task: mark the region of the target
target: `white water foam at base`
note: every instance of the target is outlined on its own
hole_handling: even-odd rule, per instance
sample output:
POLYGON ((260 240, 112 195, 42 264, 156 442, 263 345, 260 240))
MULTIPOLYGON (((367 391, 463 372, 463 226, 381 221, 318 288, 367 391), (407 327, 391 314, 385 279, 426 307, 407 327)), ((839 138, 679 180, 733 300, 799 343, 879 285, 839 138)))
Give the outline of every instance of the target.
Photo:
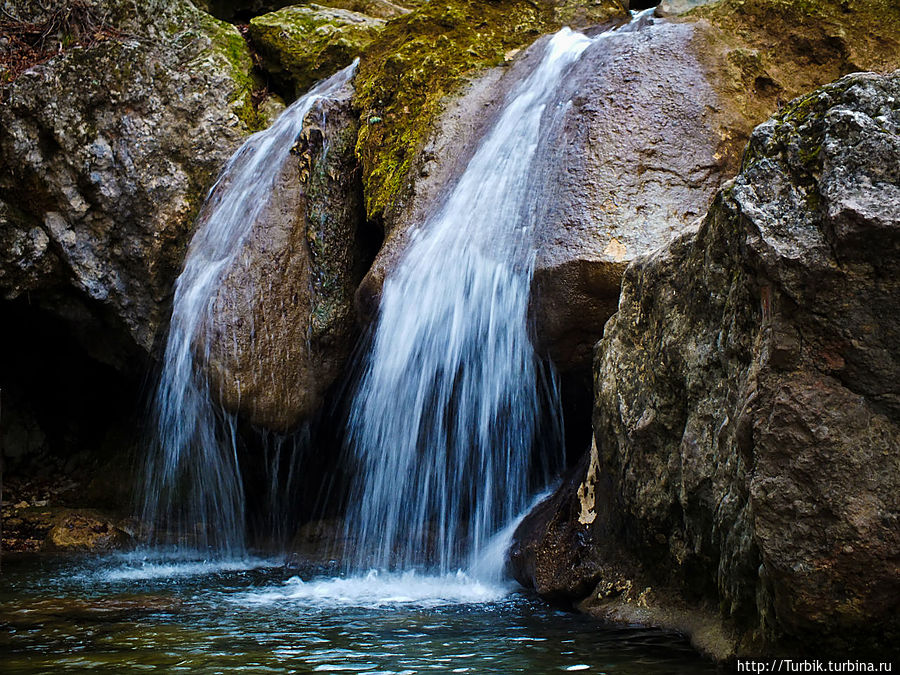
POLYGON ((468 571, 459 570, 455 573, 431 575, 414 571, 394 572, 371 570, 366 573, 347 577, 317 578, 307 581, 295 576, 289 579, 282 585, 239 594, 229 599, 237 604, 248 606, 291 603, 298 606, 316 609, 343 608, 347 607, 377 609, 410 607, 429 608, 453 605, 485 604, 501 601, 512 593, 518 585, 504 575, 505 559, 516 529, 526 515, 552 492, 553 487, 535 497, 528 506, 500 531, 494 535, 477 557, 472 560, 468 571))
POLYGON ((379 609, 407 607, 426 608, 465 604, 482 604, 496 602, 506 597, 514 587, 512 583, 494 583, 478 580, 461 571, 443 575, 426 575, 411 571, 396 573, 373 570, 361 575, 346 577, 322 578, 304 581, 297 576, 287 580, 283 585, 235 595, 230 600, 243 606, 255 606, 286 603, 316 609, 343 608, 347 607, 379 609))
POLYGON ((101 568, 83 572, 77 576, 85 583, 109 583, 139 581, 152 581, 176 579, 182 580, 195 577, 279 567, 283 564, 280 560, 252 557, 223 560, 201 560, 185 558, 180 560, 169 557, 148 557, 143 554, 125 554, 116 557, 114 565, 105 565, 101 568))

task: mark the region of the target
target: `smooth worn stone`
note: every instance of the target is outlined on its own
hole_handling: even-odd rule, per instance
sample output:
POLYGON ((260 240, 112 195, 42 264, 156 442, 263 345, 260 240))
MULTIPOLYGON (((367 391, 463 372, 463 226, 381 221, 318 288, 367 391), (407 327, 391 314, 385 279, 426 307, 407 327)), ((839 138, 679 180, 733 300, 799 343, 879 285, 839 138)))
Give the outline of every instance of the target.
POLYGON ((364 221, 361 186, 358 177, 354 152, 357 124, 351 105, 352 87, 348 85, 343 91, 314 105, 308 114, 292 155, 277 179, 271 202, 253 225, 231 267, 224 274, 215 299, 203 349, 214 393, 226 409, 239 413, 255 425, 284 431, 312 418, 321 406, 327 391, 342 372, 357 336, 353 296, 370 257, 361 228, 364 221))

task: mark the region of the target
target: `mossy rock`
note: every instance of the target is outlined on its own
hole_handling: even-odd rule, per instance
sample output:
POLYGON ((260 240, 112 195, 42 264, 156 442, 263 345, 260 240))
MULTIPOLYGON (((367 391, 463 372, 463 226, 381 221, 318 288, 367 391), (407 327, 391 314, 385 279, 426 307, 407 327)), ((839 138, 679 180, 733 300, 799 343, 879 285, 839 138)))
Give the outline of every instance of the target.
MULTIPOLYGON (((260 84, 254 80, 253 63, 249 47, 235 27, 199 11, 195 30, 209 40, 210 46, 204 57, 227 67, 235 84, 235 89, 232 107, 238 117, 250 131, 267 127, 266 120, 260 118, 252 102, 252 93, 260 84)), ((199 62, 193 62, 192 66, 202 67, 203 56, 199 62)))
POLYGON ((412 12, 387 23, 383 32, 363 56, 356 82, 357 92, 355 103, 361 114, 361 130, 356 150, 363 169, 367 214, 373 220, 383 220, 405 185, 413 160, 424 145, 435 120, 443 108, 445 97, 456 92, 467 78, 487 68, 507 63, 510 53, 531 43, 543 34, 557 30, 564 24, 581 26, 625 19, 628 14, 619 0, 604 0, 589 2, 563 2, 516 0, 432 0, 412 12))
MULTIPOLYGON (((216 17, 231 22, 236 22, 252 17, 278 10, 290 5, 309 5, 313 3, 303 0, 196 0, 195 4, 216 17)), ((361 13, 373 17, 386 19, 398 16, 428 0, 403 0, 396 2, 389 0, 324 0, 318 4, 361 13)))
POLYGON ((259 51, 265 69, 281 84, 291 89, 295 97, 310 88, 315 82, 329 76, 349 64, 371 44, 384 25, 382 20, 351 11, 312 4, 306 6, 293 6, 252 19, 249 28, 250 36, 259 51))

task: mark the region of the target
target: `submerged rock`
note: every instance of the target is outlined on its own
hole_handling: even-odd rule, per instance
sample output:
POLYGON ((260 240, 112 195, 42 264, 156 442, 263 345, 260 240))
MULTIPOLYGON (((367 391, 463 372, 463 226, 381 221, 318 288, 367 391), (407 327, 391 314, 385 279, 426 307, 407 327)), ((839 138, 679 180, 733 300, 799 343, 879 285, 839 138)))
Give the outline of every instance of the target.
POLYGON ((44 551, 89 552, 96 553, 127 549, 134 546, 134 538, 128 531, 110 519, 89 511, 67 513, 58 517, 46 536, 43 545, 44 551))
POLYGON ((214 392, 227 409, 243 414, 251 423, 272 429, 286 430, 315 415, 328 389, 343 370, 356 336, 353 296, 370 256, 360 229, 364 219, 361 189, 354 152, 357 124, 351 105, 352 87, 347 85, 340 93, 316 103, 307 116, 291 158, 276 181, 272 201, 253 226, 231 268, 224 275, 217 294, 205 349, 214 392))
POLYGON ((30 301, 67 320, 77 335, 103 334, 105 341, 84 340, 84 347, 96 358, 125 370, 136 368, 135 355, 146 358, 167 315, 172 283, 177 274, 195 215, 218 170, 257 120, 251 101, 250 52, 237 30, 199 11, 186 1, 133 3, 127 0, 91 0, 73 9, 66 4, 20 1, 3 3, 8 17, 51 26, 79 10, 78 19, 101 34, 68 48, 62 43, 49 60, 37 63, 0 89, 0 292, 6 300, 28 295, 30 301))
POLYGON ((251 19, 249 27, 249 34, 262 59, 262 65, 273 78, 292 88, 295 96, 309 89, 316 81, 326 78, 349 64, 369 46, 383 27, 383 21, 357 12, 314 4, 303 6, 292 6, 251 19))
POLYGON ((595 359, 595 446, 563 487, 520 524, 511 553, 511 568, 520 581, 555 599, 584 600, 583 608, 602 616, 671 623, 661 608, 675 603, 719 613, 727 640, 709 648, 719 654, 797 653, 816 645, 817 654, 889 653, 898 638, 900 527, 900 182, 900 74, 853 74, 798 100, 754 131, 740 175, 720 192, 703 223, 660 250, 637 259, 626 269, 619 311, 608 324, 595 359))

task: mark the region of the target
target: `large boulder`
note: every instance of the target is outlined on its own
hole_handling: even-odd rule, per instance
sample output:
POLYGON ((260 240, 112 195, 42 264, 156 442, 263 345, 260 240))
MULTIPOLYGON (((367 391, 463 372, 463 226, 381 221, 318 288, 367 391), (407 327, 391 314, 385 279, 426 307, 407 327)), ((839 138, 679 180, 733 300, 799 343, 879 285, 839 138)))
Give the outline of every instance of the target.
POLYGON ((346 85, 341 91, 312 105, 291 156, 276 181, 271 202, 253 225, 233 263, 222 278, 215 300, 206 344, 201 347, 221 404, 259 426, 285 431, 314 416, 320 408, 327 390, 342 372, 357 335, 353 295, 371 257, 361 226, 365 222, 361 186, 354 150, 357 134, 357 119, 351 107, 352 86, 346 85))
POLYGON ((817 655, 891 653, 900 632, 900 282, 900 71, 888 76, 853 74, 798 100, 754 131, 740 175, 720 192, 704 222, 659 251, 638 258, 626 270, 619 310, 607 325, 595 359, 595 445, 563 487, 519 526, 511 553, 511 569, 522 582, 557 600, 585 600, 581 607, 602 616, 671 624, 672 603, 719 613, 726 639, 714 649, 718 654, 801 653, 815 645, 817 655))
POLYGON ((357 12, 314 4, 303 6, 292 6, 254 18, 249 23, 249 34, 262 59, 262 64, 267 73, 296 96, 310 88, 314 83, 331 75, 348 65, 372 43, 384 25, 384 21, 357 12))
MULTIPOLYGON (((563 370, 587 369, 592 347, 617 304, 622 274, 630 259, 657 247, 704 214, 721 182, 735 173, 740 159, 735 138, 746 138, 752 125, 748 117, 724 100, 715 87, 717 73, 725 68, 726 47, 715 47, 704 60, 697 55, 712 42, 709 24, 649 22, 638 28, 615 33, 589 48, 567 75, 558 98, 567 104, 565 118, 541 139, 544 209, 535 233, 537 252, 533 293, 538 345, 563 370)), ((510 90, 538 58, 545 42, 541 41, 521 55, 511 67, 493 69, 469 84, 460 96, 446 104, 414 169, 415 177, 389 214, 386 242, 360 289, 360 308, 364 315, 374 314, 382 282, 403 254, 411 231, 424 220, 465 166, 472 140, 484 132, 485 110, 497 110, 510 90)))
POLYGON ((48 53, 36 52, 23 42, 7 42, 13 64, 30 55, 35 62, 21 73, 9 71, 0 90, 0 291, 6 300, 24 297, 70 323, 76 335, 103 335, 103 339, 83 339, 83 345, 94 357, 125 370, 145 362, 168 312, 168 302, 197 211, 217 172, 246 134, 260 123, 251 102, 251 56, 238 31, 198 10, 187 1, 134 3, 129 0, 95 0, 74 4, 6 0, 3 6, 6 17, 15 17, 27 42, 29 26, 36 25, 60 41, 48 53))
MULTIPOLYGON (((533 301, 537 347, 563 371, 588 371, 592 348, 617 304, 622 274, 629 261, 656 248, 704 214, 720 185, 738 171, 740 154, 753 128, 789 99, 854 70, 900 67, 900 7, 871 0, 856 3, 845 11, 839 0, 821 0, 802 10, 780 0, 724 1, 695 9, 674 21, 650 21, 638 31, 623 31, 588 50, 566 79, 570 104, 565 123, 544 140, 547 209, 539 223, 533 301)), ((383 80, 404 66, 405 45, 381 67, 379 86, 369 95, 365 60, 358 104, 367 114, 360 140, 369 215, 384 222, 386 242, 359 292, 360 314, 374 316, 383 282, 404 252, 410 231, 420 224, 464 166, 473 142, 484 129, 485 111, 495 110, 540 45, 518 56, 512 48, 503 54, 513 67, 496 68, 455 89, 426 85, 417 90, 433 92, 431 99, 417 100, 401 91, 386 100, 383 80), (393 110, 400 104, 413 113, 403 117, 393 110), (395 144, 396 134, 403 134, 404 143, 395 144)), ((438 64, 444 52, 438 50, 431 61, 438 64)), ((413 71, 425 79, 428 68, 413 71)))

